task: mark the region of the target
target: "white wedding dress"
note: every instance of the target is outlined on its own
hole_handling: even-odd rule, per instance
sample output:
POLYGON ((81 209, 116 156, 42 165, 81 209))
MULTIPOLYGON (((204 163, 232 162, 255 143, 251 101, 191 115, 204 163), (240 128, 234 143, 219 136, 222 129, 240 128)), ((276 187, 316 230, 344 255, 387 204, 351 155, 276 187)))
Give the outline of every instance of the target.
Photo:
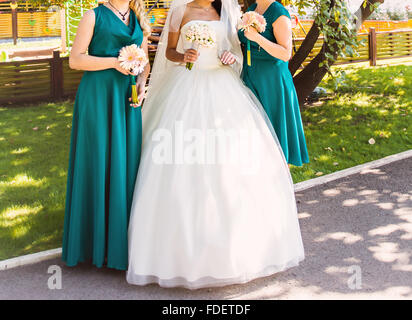
MULTIPOLYGON (((172 67, 155 91, 151 92, 143 108, 143 147, 139 171, 136 182, 129 226, 129 267, 127 273, 127 281, 132 284, 141 285, 156 283, 164 287, 180 286, 192 289, 242 283, 278 272, 297 265, 305 257, 297 215, 293 186, 289 171, 276 137, 257 99, 243 84, 231 67, 222 65, 218 57, 219 47, 199 49, 200 55, 191 71, 178 64, 172 67)), ((224 32, 220 21, 201 21, 215 29, 217 36, 224 32)), ((192 23, 197 21, 192 21, 183 26, 181 34, 192 23)), ((182 36, 180 42, 185 44, 182 36)))

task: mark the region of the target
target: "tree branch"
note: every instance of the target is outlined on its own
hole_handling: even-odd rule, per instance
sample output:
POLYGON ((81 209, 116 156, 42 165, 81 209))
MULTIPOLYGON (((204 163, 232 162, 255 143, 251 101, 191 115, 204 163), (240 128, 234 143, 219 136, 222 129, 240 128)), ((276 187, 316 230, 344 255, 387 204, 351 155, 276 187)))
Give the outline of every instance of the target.
MULTIPOLYGON (((320 30, 319 26, 316 22, 315 19, 309 31, 301 45, 298 50, 289 62, 289 69, 293 77, 297 71, 305 60, 312 50, 318 39, 320 35, 320 30)), ((329 9, 332 9, 335 4, 335 0, 332 0, 329 5, 329 9)))
MULTIPOLYGON (((326 59, 326 53, 330 54, 335 60, 337 56, 336 50, 333 50, 334 46, 330 46, 324 43, 321 50, 311 62, 298 74, 294 78, 294 83, 297 90, 298 98, 301 106, 308 95, 309 96, 316 87, 321 81, 326 74, 328 69, 327 70, 326 66, 319 67, 319 64, 326 59)), ((373 11, 370 7, 369 4, 383 3, 385 0, 368 0, 368 4, 364 9, 362 4, 355 14, 358 17, 356 22, 357 24, 357 31, 364 21, 371 15, 373 11)), ((335 28, 339 28, 339 25, 333 24, 335 28)), ((327 40, 333 40, 332 38, 327 40)))
POLYGON ((308 33, 304 39, 301 45, 293 56, 289 62, 289 69, 292 75, 293 76, 307 57, 312 50, 318 39, 319 38, 320 32, 318 25, 314 22, 311 27, 308 33))

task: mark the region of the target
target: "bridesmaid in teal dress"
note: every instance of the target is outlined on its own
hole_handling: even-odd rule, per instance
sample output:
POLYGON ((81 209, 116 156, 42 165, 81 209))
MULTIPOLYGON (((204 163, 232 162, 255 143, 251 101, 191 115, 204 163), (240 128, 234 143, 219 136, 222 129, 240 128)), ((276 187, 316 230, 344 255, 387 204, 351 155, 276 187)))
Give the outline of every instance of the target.
POLYGON ((251 66, 247 65, 246 51, 244 55, 244 63, 242 75, 243 80, 261 102, 274 128, 288 163, 298 166, 309 162, 309 158, 304 133, 297 96, 292 77, 288 68, 288 61, 291 55, 292 44, 289 13, 279 2, 268 0, 259 0, 250 6, 246 11, 255 11, 263 15, 267 22, 266 30, 260 34, 252 27, 247 32, 239 31, 239 37, 245 48, 248 39, 250 40, 251 60, 251 66))
MULTIPOLYGON (((150 31, 150 27, 144 15, 144 8, 141 0, 132 1, 124 0, 110 0, 109 2, 87 12, 80 22, 70 58, 70 67, 85 71, 77 92, 73 115, 65 211, 62 258, 68 266, 75 266, 79 262, 90 261, 99 268, 105 264, 110 268, 126 271, 128 262, 128 221, 141 150, 141 109, 136 105, 130 105, 131 81, 134 76, 131 72, 122 68, 117 59, 120 48, 133 44, 141 45, 147 55, 147 36, 150 31)), ((140 102, 144 96, 144 87, 150 68, 147 64, 145 70, 136 78, 140 102)))

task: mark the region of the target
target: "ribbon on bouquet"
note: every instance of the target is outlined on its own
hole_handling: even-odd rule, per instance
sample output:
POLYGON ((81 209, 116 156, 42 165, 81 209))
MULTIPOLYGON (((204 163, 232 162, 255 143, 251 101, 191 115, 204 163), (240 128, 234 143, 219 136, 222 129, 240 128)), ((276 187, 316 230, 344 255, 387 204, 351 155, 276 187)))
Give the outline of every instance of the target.
MULTIPOLYGON (((242 16, 238 29, 242 31, 249 30, 250 27, 254 28, 258 33, 261 33, 265 31, 267 23, 263 15, 261 15, 258 13, 254 11, 249 11, 245 13, 242 16)), ((248 38, 246 42, 246 47, 247 65, 251 67, 251 56, 250 41, 248 38)))
POLYGON ((132 90, 131 99, 132 97, 132 102, 133 104, 137 104, 139 103, 137 89, 136 80, 136 76, 131 75, 131 81, 132 85, 131 86, 132 90))
POLYGON ((251 66, 251 54, 250 41, 248 38, 247 43, 247 65, 250 66, 251 66))

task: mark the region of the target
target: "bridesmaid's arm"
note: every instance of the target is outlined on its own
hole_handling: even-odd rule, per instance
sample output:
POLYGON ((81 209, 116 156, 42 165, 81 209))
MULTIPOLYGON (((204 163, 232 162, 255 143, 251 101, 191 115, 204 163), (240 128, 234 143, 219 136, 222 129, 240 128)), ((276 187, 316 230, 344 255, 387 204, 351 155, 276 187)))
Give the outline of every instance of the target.
POLYGON ((245 37, 252 41, 254 41, 260 45, 264 50, 274 57, 282 60, 286 61, 290 60, 292 53, 292 35, 291 22, 289 18, 283 15, 282 15, 272 24, 273 28, 273 33, 276 39, 277 43, 275 43, 267 39, 256 31, 254 28, 249 28, 249 32, 245 30, 245 37))
MULTIPOLYGON (((139 106, 142 103, 145 96, 145 90, 147 79, 149 75, 150 71, 150 63, 147 63, 143 71, 138 77, 136 82, 138 90, 138 99, 140 103, 139 106)), ((141 47, 145 52, 145 53, 148 58, 148 37, 144 37, 141 47)))
POLYGON ((83 16, 79 24, 74 42, 71 51, 69 59, 70 68, 78 70, 89 71, 98 71, 113 68, 126 75, 131 74, 128 70, 122 68, 117 58, 115 57, 97 57, 86 54, 93 35, 95 22, 95 15, 94 10, 89 10, 83 16))
MULTIPOLYGON (((150 63, 147 63, 143 71, 138 77, 138 82, 146 83, 148 77, 150 72, 150 63)), ((144 51, 147 57, 149 57, 148 50, 148 36, 144 37, 142 42, 141 47, 144 51)))

